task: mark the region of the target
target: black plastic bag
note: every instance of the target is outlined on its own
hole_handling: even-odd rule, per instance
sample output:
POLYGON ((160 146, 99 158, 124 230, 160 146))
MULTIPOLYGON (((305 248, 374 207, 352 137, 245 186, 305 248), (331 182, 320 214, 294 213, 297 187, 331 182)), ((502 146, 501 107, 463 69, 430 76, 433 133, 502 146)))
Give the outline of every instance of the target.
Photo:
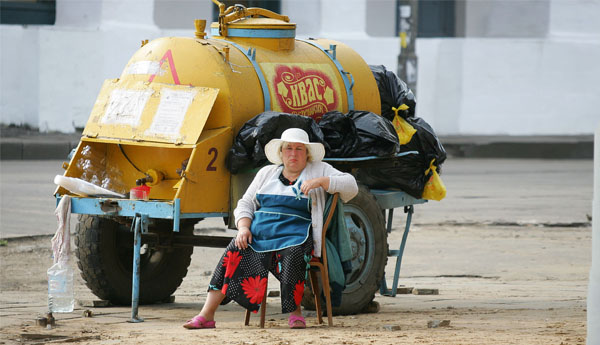
POLYGON ((353 120, 348 116, 338 111, 331 111, 323 115, 318 125, 323 133, 325 141, 329 144, 330 150, 326 152, 326 157, 335 157, 339 158, 348 157, 353 157, 355 151, 359 144, 359 140, 357 130, 353 120))
MULTIPOLYGON (((421 153, 423 161, 423 171, 430 167, 429 166, 430 162, 435 158, 435 165, 439 168, 441 168, 441 164, 446 160, 447 156, 446 152, 442 144, 432 128, 426 121, 421 118, 415 117, 411 117, 406 119, 407 122, 415 128, 417 132, 413 136, 409 143, 402 145, 401 149, 403 152, 416 150, 421 153)), ((438 173, 441 173, 441 169, 437 169, 438 173)))
POLYGON ((384 168, 363 168, 357 169, 355 176, 358 181, 370 188, 381 189, 385 189, 396 188, 401 190, 418 199, 422 197, 425 184, 431 174, 425 176, 425 170, 423 166, 424 157, 420 154, 416 153, 394 158, 394 160, 398 163, 398 167, 384 168))
POLYGON ((263 112, 246 122, 242 127, 235 138, 233 146, 229 151, 226 160, 226 166, 231 173, 235 174, 241 171, 260 167, 269 164, 264 152, 264 146, 272 139, 281 137, 282 132, 289 128, 300 128, 304 130, 308 133, 310 141, 323 143, 327 152, 329 147, 325 140, 320 128, 312 118, 304 116, 275 112, 263 112))
POLYGON ((358 137, 358 144, 356 148, 352 153, 354 157, 376 156, 381 157, 392 155, 400 151, 400 146, 397 134, 391 122, 385 118, 376 114, 366 111, 351 111, 347 114, 353 121, 357 131, 358 137))
POLYGON ((407 110, 402 110, 397 113, 404 118, 414 116, 415 113, 416 101, 413 91, 408 88, 407 84, 403 81, 393 72, 388 70, 382 65, 369 65, 370 68, 376 80, 380 94, 381 104, 381 115, 391 121, 394 119, 395 114, 391 107, 397 108, 404 104, 409 107, 407 110))
POLYGON ((434 165, 437 166, 437 172, 441 174, 441 166, 446 159, 446 152, 431 126, 424 119, 413 117, 405 119, 418 131, 413 136, 410 142, 401 146, 401 152, 416 151, 417 153, 395 158, 398 166, 390 168, 366 168, 358 169, 356 173, 356 178, 362 183, 371 188, 399 188, 415 198, 421 198, 422 196, 425 184, 431 175, 431 171, 425 176, 425 172, 429 167, 432 160, 435 159, 434 165))

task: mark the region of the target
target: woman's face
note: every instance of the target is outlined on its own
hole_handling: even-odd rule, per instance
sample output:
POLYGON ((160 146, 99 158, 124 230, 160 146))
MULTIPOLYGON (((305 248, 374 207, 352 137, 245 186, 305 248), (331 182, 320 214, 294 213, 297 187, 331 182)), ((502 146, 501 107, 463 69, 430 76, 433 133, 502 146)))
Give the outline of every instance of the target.
POLYGON ((284 166, 288 171, 293 172, 298 172, 302 171, 305 167, 307 163, 307 150, 305 145, 301 143, 284 143, 282 146, 282 159, 284 166))

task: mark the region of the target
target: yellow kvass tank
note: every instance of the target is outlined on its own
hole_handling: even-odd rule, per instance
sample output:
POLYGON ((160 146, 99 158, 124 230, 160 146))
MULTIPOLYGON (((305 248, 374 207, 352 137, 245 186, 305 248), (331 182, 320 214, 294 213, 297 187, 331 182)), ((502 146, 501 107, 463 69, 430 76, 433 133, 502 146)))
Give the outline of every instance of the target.
MULTIPOLYGON (((325 39, 296 39, 295 34, 296 25, 287 17, 261 8, 247 8, 238 5, 229 7, 215 1, 220 9, 219 20, 210 26, 211 38, 206 38, 206 21, 196 19, 196 37, 167 37, 144 42, 127 64, 119 78, 105 81, 87 123, 80 143, 66 168, 65 176, 86 179, 119 193, 127 193, 140 179, 152 188, 146 203, 125 199, 73 198, 73 212, 83 214, 77 229, 78 255, 83 277, 90 289, 100 298, 124 304, 138 300, 129 291, 139 289, 140 303, 162 301, 175 291, 186 274, 194 245, 215 246, 215 241, 192 236, 194 222, 207 217, 228 217, 252 177, 248 175, 231 175, 225 167, 225 159, 236 133, 247 120, 264 111, 275 111, 309 116, 317 120, 328 111, 364 110, 379 113, 381 108, 379 94, 375 79, 369 67, 357 53, 343 43, 325 39), (145 212, 151 214, 149 219, 142 218, 144 236, 141 241, 149 246, 142 255, 141 268, 131 270, 132 254, 119 247, 131 248, 131 235, 126 232, 133 218, 145 212), (142 283, 137 287, 135 277, 141 269, 142 283), (152 213, 163 214, 153 219, 152 213)), ((376 239, 365 233, 355 239, 364 248, 365 238, 373 247, 358 249, 359 268, 355 275, 357 294, 367 277, 372 286, 347 312, 357 312, 371 300, 385 265, 387 249, 383 219, 372 195, 358 203, 371 203, 376 239)), ((55 193, 59 196, 72 193, 59 186, 55 193)))
POLYGON ((295 24, 289 22, 289 18, 264 9, 233 6, 226 9, 221 5, 220 20, 209 27, 213 38, 205 38, 204 21, 196 20, 196 37, 170 37, 156 39, 142 46, 129 61, 119 79, 106 81, 83 133, 84 141, 98 150, 105 151, 123 172, 122 185, 132 186, 139 175, 123 158, 115 144, 119 142, 130 158, 135 157, 138 168, 145 173, 151 170, 160 171, 165 178, 152 186, 150 199, 181 199, 181 213, 228 212, 230 208, 229 178, 224 165, 224 159, 236 133, 245 122, 261 112, 270 110, 308 116, 317 120, 328 111, 366 110, 379 113, 380 101, 377 85, 368 65, 356 52, 342 43, 324 39, 295 39, 295 24), (180 177, 174 171, 190 156, 187 178, 178 184, 180 177))

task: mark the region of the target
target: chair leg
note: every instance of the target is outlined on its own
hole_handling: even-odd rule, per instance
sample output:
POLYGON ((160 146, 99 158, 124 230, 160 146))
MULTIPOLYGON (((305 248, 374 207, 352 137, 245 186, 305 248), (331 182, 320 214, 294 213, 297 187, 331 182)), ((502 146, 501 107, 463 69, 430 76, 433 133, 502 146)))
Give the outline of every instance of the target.
POLYGON ((267 296, 268 280, 267 283, 265 287, 263 299, 261 304, 260 313, 260 327, 263 328, 264 328, 265 324, 265 318, 267 302, 267 296))
POLYGON ((246 310, 245 316, 245 320, 244 325, 247 326, 249 325, 250 316, 251 312, 248 310, 246 310))
MULTIPOLYGON (((267 299, 268 279, 265 288, 263 298, 260 308, 260 327, 264 329, 265 321, 266 307, 267 303, 267 299)), ((249 325, 250 316, 251 312, 247 309, 245 313, 245 318, 244 325, 247 326, 249 325)))
POLYGON ((322 310, 320 300, 320 293, 319 289, 317 273, 313 270, 309 270, 310 277, 310 281, 312 292, 313 290, 315 304, 317 317, 318 319, 318 324, 322 324, 323 323, 322 316, 322 310))
POLYGON ((323 288, 325 296, 327 308, 328 324, 330 327, 333 326, 332 315, 332 306, 331 301, 330 288, 328 278, 328 272, 326 267, 325 269, 321 270, 321 275, 323 288))

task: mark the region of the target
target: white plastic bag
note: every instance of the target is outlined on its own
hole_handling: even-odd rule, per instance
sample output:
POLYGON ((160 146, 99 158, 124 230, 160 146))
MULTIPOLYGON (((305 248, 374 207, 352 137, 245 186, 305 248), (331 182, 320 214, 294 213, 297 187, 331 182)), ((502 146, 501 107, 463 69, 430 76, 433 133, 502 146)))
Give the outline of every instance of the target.
POLYGON ((65 195, 61 200, 55 211, 58 222, 58 227, 56 232, 51 241, 54 264, 47 270, 48 280, 48 301, 49 311, 63 313, 73 311, 74 307, 73 278, 73 271, 69 264, 70 244, 70 232, 71 196, 65 195))

